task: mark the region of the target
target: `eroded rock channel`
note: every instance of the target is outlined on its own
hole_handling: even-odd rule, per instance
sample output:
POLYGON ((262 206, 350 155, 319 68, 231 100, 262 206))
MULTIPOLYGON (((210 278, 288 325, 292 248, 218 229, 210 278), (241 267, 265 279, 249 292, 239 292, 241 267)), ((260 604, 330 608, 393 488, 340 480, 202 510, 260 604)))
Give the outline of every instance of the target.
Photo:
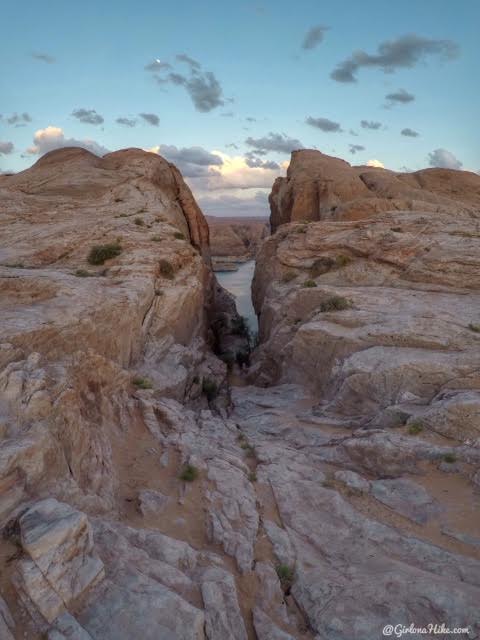
POLYGON ((241 364, 223 356, 245 351, 248 345, 233 299, 215 281, 210 262, 208 225, 178 171, 162 158, 135 149, 98 157, 77 148, 48 153, 27 171, 0 179, 0 315, 0 638, 64 640, 199 639, 220 640, 373 640, 387 624, 446 624, 479 636, 480 566, 480 177, 466 172, 434 170, 405 174, 351 165, 313 151, 294 152, 287 177, 274 183, 271 198, 273 235, 260 246, 253 285, 254 303, 259 318, 260 344, 241 364), (242 386, 229 384, 231 366, 241 368, 242 386))

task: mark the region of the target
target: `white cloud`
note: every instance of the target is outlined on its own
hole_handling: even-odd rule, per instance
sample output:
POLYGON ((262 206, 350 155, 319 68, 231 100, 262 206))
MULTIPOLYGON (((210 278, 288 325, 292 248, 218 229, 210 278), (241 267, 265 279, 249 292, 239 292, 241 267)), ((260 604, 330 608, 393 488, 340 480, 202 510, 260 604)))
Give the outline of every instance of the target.
POLYGON ((439 148, 429 153, 429 163, 431 167, 442 168, 455 169, 459 170, 463 166, 462 162, 458 160, 454 154, 447 150, 442 148, 439 148))
POLYGON ((368 160, 367 165, 367 166, 379 168, 385 168, 383 164, 383 163, 376 159, 375 159, 368 160))
POLYGON ((68 147, 80 147, 88 150, 97 155, 102 156, 110 151, 93 140, 88 139, 80 140, 73 138, 66 138, 62 129, 53 125, 37 131, 34 136, 34 144, 27 149, 27 153, 40 156, 54 149, 68 147))

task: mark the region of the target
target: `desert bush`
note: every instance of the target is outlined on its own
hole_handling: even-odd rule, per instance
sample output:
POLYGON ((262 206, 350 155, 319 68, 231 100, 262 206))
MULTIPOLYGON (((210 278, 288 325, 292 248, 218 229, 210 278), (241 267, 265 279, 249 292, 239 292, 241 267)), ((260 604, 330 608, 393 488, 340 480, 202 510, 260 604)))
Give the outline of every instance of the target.
POLYGON ((455 454, 451 453, 446 453, 443 457, 444 462, 451 464, 455 463, 456 462, 456 458, 455 454))
POLYGON ((335 260, 332 258, 327 256, 323 256, 315 260, 310 269, 310 274, 311 278, 315 278, 331 270, 335 265, 335 260))
POLYGON ((421 421, 413 421, 408 427, 408 433, 412 435, 416 435, 423 431, 423 425, 421 421))
POLYGON ((137 388, 142 389, 150 389, 152 388, 152 384, 147 378, 141 377, 135 377, 132 382, 137 388))
POLYGON ((480 333, 480 324, 478 324, 470 323, 468 326, 469 329, 474 332, 479 333, 480 333))
POLYGON ((153 235, 151 238, 152 241, 156 242, 160 242, 162 239, 163 238, 159 235, 153 235))
POLYGON ((175 232, 173 235, 174 238, 177 239, 181 240, 185 240, 185 235, 181 232, 175 232))
POLYGON ((195 466, 190 464, 186 464, 183 468, 179 476, 180 479, 185 482, 193 482, 198 476, 198 470, 195 466))
POLYGON ((202 391, 206 396, 209 402, 213 400, 217 396, 218 392, 218 387, 217 383, 213 380, 209 378, 203 378, 202 383, 202 391))
POLYGON ((313 280, 312 279, 308 279, 303 283, 303 287, 306 288, 313 288, 317 287, 317 283, 313 280))
POLYGON ((162 259, 159 263, 160 272, 162 276, 166 278, 171 280, 174 279, 174 269, 172 265, 168 260, 164 259, 162 259))
POLYGON ((257 474, 254 472, 250 472, 248 476, 249 481, 252 482, 256 482, 257 480, 257 474))
POLYGON ((88 262, 93 265, 102 265, 105 261, 118 256, 122 251, 122 246, 117 242, 92 246, 88 256, 88 262))
POLYGON ((134 220, 134 223, 138 226, 144 226, 145 224, 144 219, 140 217, 136 217, 134 220))
POLYGON ((293 271, 287 271, 282 277, 281 279, 283 283, 288 283, 295 279, 297 276, 297 274, 293 271))
POLYGON ((75 276, 78 277, 90 277, 94 275, 95 274, 93 274, 87 270, 83 269, 77 269, 75 272, 75 276))
POLYGON ((320 312, 338 311, 347 309, 351 307, 351 302, 347 299, 343 297, 334 295, 321 302, 320 307, 320 312))
POLYGON ((352 259, 348 256, 343 254, 341 254, 336 257, 336 265, 341 268, 346 266, 351 263, 352 259))
POLYGON ((276 572, 279 579, 282 587, 284 591, 288 591, 291 587, 293 582, 294 576, 294 572, 293 568, 288 565, 284 564, 279 564, 276 568, 276 572))

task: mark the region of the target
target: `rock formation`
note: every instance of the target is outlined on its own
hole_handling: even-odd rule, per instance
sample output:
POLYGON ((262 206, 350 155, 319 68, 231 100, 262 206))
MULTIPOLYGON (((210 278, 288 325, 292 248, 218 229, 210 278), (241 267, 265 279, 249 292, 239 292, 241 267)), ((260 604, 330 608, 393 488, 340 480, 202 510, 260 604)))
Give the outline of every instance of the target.
POLYGON ((355 220, 368 218, 373 214, 389 211, 405 211, 409 210, 450 213, 454 210, 469 213, 478 211, 480 204, 479 175, 469 172, 445 169, 427 169, 410 173, 400 173, 380 168, 365 166, 352 166, 344 160, 328 156, 313 150, 293 151, 286 178, 277 177, 269 198, 271 209, 270 223, 273 232, 282 224, 289 222, 329 220, 355 220))
POLYGON ((215 271, 230 270, 236 270, 238 263, 253 259, 262 240, 269 235, 268 219, 259 217, 239 217, 235 218, 208 216, 207 219, 210 230, 210 243, 213 267, 215 271))
MULTIPOLYGON (((225 364, 214 354, 239 341, 234 304, 212 275, 206 222, 177 170, 159 156, 132 149, 99 158, 77 148, 49 153, 27 171, 0 179, 0 638, 7 640, 175 640, 370 640, 381 637, 384 625, 469 627, 469 638, 479 636, 480 560, 480 212, 475 201, 475 176, 455 171, 448 185, 435 179, 438 203, 372 210, 372 191, 351 184, 352 167, 321 155, 322 182, 313 152, 295 153, 289 183, 274 185, 272 214, 305 218, 311 192, 335 194, 335 214, 312 222, 287 222, 261 244, 253 288, 262 336, 245 384, 230 387, 225 364)), ((408 180, 374 170, 373 175, 404 182, 408 180)), ((429 171, 420 172, 433 195, 429 171)))

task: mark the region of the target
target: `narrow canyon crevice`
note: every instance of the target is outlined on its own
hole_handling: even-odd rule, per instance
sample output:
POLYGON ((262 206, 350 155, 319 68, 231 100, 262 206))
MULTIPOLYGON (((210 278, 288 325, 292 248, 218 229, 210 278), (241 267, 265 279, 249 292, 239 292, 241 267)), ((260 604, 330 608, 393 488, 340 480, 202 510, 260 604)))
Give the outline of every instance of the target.
POLYGON ((0 313, 0 638, 7 640, 117 640, 177 638, 184 640, 367 640, 380 637, 385 624, 470 626, 472 637, 480 633, 477 614, 480 591, 480 178, 469 173, 427 170, 414 175, 361 167, 309 150, 294 152, 286 178, 275 181, 270 199, 272 236, 261 219, 206 221, 177 169, 157 155, 131 149, 98 158, 80 148, 49 152, 28 171, 1 178, 0 313), (252 295, 259 322, 259 339, 253 341, 232 296, 219 286, 213 270, 242 278, 242 268, 256 257, 252 295))

